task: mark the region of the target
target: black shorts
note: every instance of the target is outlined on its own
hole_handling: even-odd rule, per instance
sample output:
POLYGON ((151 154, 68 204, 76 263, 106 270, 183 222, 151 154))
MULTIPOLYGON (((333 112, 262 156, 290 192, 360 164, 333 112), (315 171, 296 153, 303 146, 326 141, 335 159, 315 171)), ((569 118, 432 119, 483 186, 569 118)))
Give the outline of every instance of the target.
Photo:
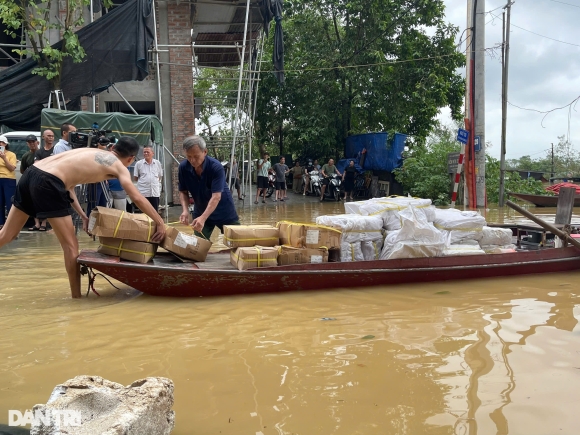
POLYGON ((267 189, 268 187, 268 177, 260 176, 258 176, 257 179, 257 188, 260 189, 267 189))
POLYGON ((277 181, 276 180, 275 185, 276 190, 287 190, 286 187, 286 182, 284 181, 281 182, 277 181))
POLYGON ((13 205, 20 210, 30 216, 42 219, 61 217, 72 215, 74 211, 71 206, 73 201, 62 180, 55 176, 39 169, 34 166, 30 166, 25 172, 18 183, 13 200, 13 205))
POLYGON ((321 182, 323 186, 328 186, 330 182, 330 178, 328 177, 324 177, 321 182))

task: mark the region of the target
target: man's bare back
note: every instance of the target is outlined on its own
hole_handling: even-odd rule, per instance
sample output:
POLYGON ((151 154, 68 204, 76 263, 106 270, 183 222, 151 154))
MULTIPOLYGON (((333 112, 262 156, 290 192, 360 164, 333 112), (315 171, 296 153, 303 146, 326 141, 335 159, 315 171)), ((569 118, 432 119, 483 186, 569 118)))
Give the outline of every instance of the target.
POLYGON ((42 170, 55 176, 62 180, 68 190, 79 184, 95 183, 109 179, 116 178, 120 179, 126 177, 130 180, 127 170, 125 167, 113 153, 106 151, 90 148, 82 148, 58 154, 49 158, 38 161, 34 164, 37 168, 42 170))

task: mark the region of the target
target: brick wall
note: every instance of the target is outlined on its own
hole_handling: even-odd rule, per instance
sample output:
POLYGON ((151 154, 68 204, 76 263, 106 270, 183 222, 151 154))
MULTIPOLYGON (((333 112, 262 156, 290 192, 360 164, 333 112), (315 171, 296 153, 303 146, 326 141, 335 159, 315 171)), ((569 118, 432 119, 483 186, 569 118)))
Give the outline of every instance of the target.
MULTIPOLYGON (((182 154, 182 144, 185 137, 194 134, 195 125, 194 118, 193 78, 191 68, 180 66, 170 65, 171 104, 172 120, 172 150, 175 155, 182 154)), ((191 7, 188 2, 178 3, 168 2, 168 19, 169 45, 191 45, 191 30, 192 26, 191 7)), ((191 47, 170 47, 169 52, 170 64, 190 65, 192 61, 192 52, 191 47)), ((177 186, 177 164, 174 163, 172 172, 173 198, 174 203, 179 204, 179 198, 177 186)))

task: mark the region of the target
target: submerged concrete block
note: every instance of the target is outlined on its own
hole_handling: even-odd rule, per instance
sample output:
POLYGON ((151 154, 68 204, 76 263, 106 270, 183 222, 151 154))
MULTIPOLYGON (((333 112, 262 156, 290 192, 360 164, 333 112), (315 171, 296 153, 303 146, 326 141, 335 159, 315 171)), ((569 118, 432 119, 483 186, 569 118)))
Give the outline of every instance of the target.
POLYGON ((158 377, 150 377, 136 381, 126 387, 99 377, 82 375, 55 387, 46 405, 37 405, 32 409, 36 418, 31 427, 30 435, 92 435, 96 434, 109 435, 169 435, 174 426, 175 413, 171 409, 174 402, 173 396, 174 386, 170 379, 158 377))

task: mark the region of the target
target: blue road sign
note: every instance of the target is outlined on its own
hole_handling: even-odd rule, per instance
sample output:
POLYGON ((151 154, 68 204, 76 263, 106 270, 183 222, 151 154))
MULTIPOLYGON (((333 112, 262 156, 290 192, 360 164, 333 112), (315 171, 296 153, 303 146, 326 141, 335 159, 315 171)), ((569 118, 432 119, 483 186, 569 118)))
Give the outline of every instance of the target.
POLYGON ((464 144, 467 144, 469 135, 469 132, 466 130, 459 128, 461 129, 458 129, 457 137, 457 141, 458 141, 464 144))
POLYGON ((480 136, 475 136, 474 141, 474 151, 476 152, 480 152, 481 150, 480 136))

